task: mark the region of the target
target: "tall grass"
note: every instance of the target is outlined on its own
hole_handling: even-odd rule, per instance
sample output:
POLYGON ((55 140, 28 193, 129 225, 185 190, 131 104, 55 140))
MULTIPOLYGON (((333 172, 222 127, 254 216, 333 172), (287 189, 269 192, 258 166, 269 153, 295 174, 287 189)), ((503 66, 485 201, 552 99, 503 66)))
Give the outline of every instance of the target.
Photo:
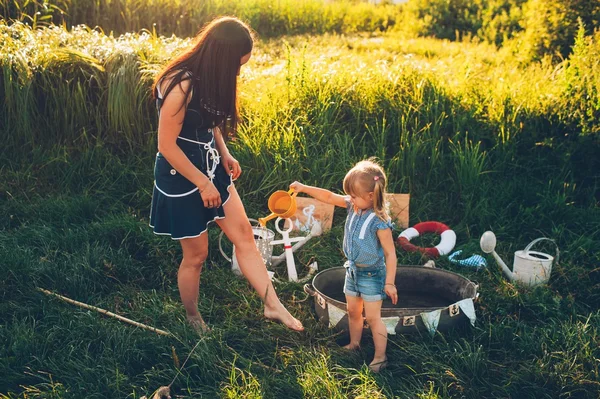
POLYGON ((216 0, 197 1, 189 0, 176 1, 170 0, 104 0, 98 1, 76 0, 0 0, 0 16, 8 20, 15 20, 28 23, 35 27, 52 23, 69 27, 83 24, 117 34, 144 30, 153 31, 163 35, 193 36, 205 24, 215 17, 221 15, 235 15, 249 23, 262 36, 277 36, 287 34, 336 32, 341 33, 354 33, 360 31, 385 31, 394 26, 399 17, 400 8, 392 5, 377 5, 346 0, 327 1, 323 0, 304 0, 300 1, 286 0, 246 0, 242 1, 216 0))
MULTIPOLYGON (((264 215, 267 195, 296 179, 340 191, 343 176, 354 161, 376 154, 388 171, 391 192, 411 192, 410 221, 440 220, 457 231, 457 249, 479 253, 478 238, 487 228, 496 231, 499 255, 511 264, 513 253, 540 235, 554 238, 562 252, 548 285, 523 289, 508 283, 490 257, 490 267, 478 273, 440 258, 436 266, 462 274, 480 284, 476 326, 428 336, 393 336, 389 342, 390 368, 379 375, 370 374, 365 365, 373 355, 373 345, 367 337, 360 352, 348 354, 337 345, 344 338, 317 322, 299 284, 286 283, 276 286, 283 300, 306 324, 306 333, 294 334, 260 318, 261 301, 246 283, 232 274, 217 250, 217 229, 209 229, 210 254, 202 279, 200 308, 215 333, 203 338, 179 376, 179 368, 198 340, 185 323, 175 282, 181 251, 177 242, 153 235, 148 225, 157 117, 149 93, 150 81, 163 62, 190 42, 146 33, 113 37, 81 27, 71 33, 56 27, 34 31, 21 24, 0 24, 1 102, 0 107, 0 256, 4 278, 0 279, 0 398, 139 398, 176 378, 171 392, 182 397, 346 398, 553 397, 596 398, 600 382, 598 363, 600 216, 598 212, 597 132, 593 131, 597 93, 595 65, 596 37, 581 37, 575 56, 557 67, 540 62, 524 68, 507 53, 481 44, 440 42, 432 39, 403 40, 393 33, 375 37, 327 35, 258 42, 252 61, 241 70, 242 120, 237 138, 228 145, 245 170, 237 185, 250 217, 264 215), (172 332, 174 337, 160 337, 42 296, 34 287, 43 287, 172 332)), ((300 276, 315 258, 321 270, 342 264, 343 213, 337 213, 331 233, 310 242, 295 254, 300 276)), ((423 263, 423 258, 398 250, 399 264, 423 263)), ((284 266, 274 270, 285 277, 284 266)))

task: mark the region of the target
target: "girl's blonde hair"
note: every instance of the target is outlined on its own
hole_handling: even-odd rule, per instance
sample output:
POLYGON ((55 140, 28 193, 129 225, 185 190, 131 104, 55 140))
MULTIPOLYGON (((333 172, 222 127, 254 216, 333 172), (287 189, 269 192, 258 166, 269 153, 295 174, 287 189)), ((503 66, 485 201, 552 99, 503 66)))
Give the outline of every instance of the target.
POLYGON ((358 196, 362 197, 367 193, 373 192, 373 208, 376 215, 383 221, 388 221, 390 217, 386 206, 385 199, 387 188, 387 179, 384 169, 372 158, 358 162, 346 175, 343 182, 343 190, 348 195, 358 196))

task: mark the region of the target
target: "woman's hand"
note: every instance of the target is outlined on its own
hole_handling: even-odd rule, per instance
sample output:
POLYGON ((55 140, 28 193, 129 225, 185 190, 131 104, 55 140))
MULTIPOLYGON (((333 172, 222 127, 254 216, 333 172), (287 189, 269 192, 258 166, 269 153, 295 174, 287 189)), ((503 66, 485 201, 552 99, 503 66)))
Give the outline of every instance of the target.
POLYGON ((234 157, 229 154, 221 155, 221 161, 226 171, 231 175, 233 180, 235 180, 242 174, 242 170, 238 161, 234 157))
POLYGON ((221 206, 221 197, 219 192, 211 181, 208 181, 204 187, 199 187, 201 197, 206 208, 216 208, 221 206))
POLYGON ((293 190, 298 193, 303 193, 304 191, 306 186, 303 184, 297 181, 292 182, 289 187, 293 190))
POLYGON ((395 285, 386 283, 384 287, 385 292, 391 300, 394 305, 396 305, 398 300, 397 290, 395 285))

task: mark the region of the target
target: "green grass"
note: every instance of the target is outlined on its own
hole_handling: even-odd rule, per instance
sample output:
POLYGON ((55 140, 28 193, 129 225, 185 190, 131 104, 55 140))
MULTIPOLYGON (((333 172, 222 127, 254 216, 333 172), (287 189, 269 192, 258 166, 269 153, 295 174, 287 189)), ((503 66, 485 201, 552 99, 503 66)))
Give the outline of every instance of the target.
POLYGON ((304 0, 300 1, 286 0, 247 0, 241 1, 219 0, 194 1, 188 0, 98 0, 94 1, 76 0, 0 0, 0 18, 24 22, 34 27, 47 26, 52 23, 69 27, 82 24, 101 28, 104 32, 120 34, 128 32, 152 31, 163 35, 194 36, 201 27, 218 15, 235 15, 250 24, 259 34, 268 37, 290 34, 334 32, 339 33, 354 33, 362 31, 384 31, 392 28, 400 18, 401 7, 393 5, 378 5, 350 0, 304 0))
MULTIPOLYGON (((0 398, 139 398, 176 378, 171 392, 179 397, 404 398, 491 397, 596 398, 599 387, 600 215, 598 208, 598 140, 595 116, 597 72, 594 67, 597 39, 582 38, 576 55, 558 66, 541 63, 522 66, 508 54, 485 45, 402 38, 392 33, 380 36, 289 36, 285 40, 261 41, 241 77, 243 119, 237 140, 228 144, 245 171, 238 185, 250 217, 265 216, 267 195, 297 179, 340 191, 344 174, 355 160, 378 155, 389 173, 391 191, 411 193, 410 223, 438 219, 457 231, 457 249, 478 253, 479 236, 490 228, 498 237, 497 253, 511 265, 514 252, 541 235, 555 239, 562 252, 548 285, 522 289, 509 284, 491 257, 489 268, 480 272, 458 268, 442 257, 436 264, 480 283, 476 326, 434 335, 393 336, 389 344, 390 367, 380 375, 369 374, 365 364, 373 355, 373 345, 366 336, 360 353, 348 355, 338 345, 344 338, 315 320, 312 299, 306 300, 300 284, 285 283, 276 287, 283 301, 305 324, 307 332, 296 334, 261 318, 261 301, 245 281, 234 276, 217 249, 218 228, 210 229, 210 257, 201 284, 200 309, 215 333, 202 339, 179 376, 177 371, 198 340, 186 325, 175 282, 181 250, 175 241, 153 235, 148 225, 157 116, 147 94, 151 78, 163 62, 187 41, 144 34, 115 38, 81 28, 75 35, 58 28, 33 31, 18 25, 0 25, 3 105, 0 117, 0 257, 4 276, 0 281, 0 398), (41 295, 39 286, 174 333, 174 337, 163 337, 41 295)), ((338 210, 331 233, 309 243, 295 255, 301 276, 314 258, 322 269, 340 265, 344 215, 338 210)), ((421 256, 398 251, 400 264, 422 264, 421 256)), ((438 237, 424 236, 415 242, 426 247, 436 243, 438 237)), ((284 266, 275 270, 285 277, 284 266)))

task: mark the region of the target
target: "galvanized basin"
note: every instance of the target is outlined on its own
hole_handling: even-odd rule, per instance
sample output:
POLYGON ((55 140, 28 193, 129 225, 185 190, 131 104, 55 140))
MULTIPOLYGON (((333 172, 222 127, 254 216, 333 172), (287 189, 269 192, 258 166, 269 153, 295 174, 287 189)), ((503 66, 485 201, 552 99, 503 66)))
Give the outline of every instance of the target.
MULTIPOLYGON (((389 299, 384 300, 382 308, 382 317, 387 325, 395 325, 395 333, 431 332, 431 327, 425 324, 421 315, 437 310, 441 310, 436 328, 441 331, 463 324, 471 320, 462 309, 466 301, 472 308, 472 301, 476 299, 478 286, 466 278, 456 273, 434 268, 427 268, 420 266, 398 266, 395 281, 399 297, 397 305, 393 305, 389 299)), ((313 279, 311 284, 304 285, 305 291, 314 297, 315 308, 318 320, 341 331, 347 331, 348 327, 347 311, 343 289, 346 269, 342 267, 334 267, 320 272, 313 279), (335 323, 331 322, 330 315, 336 315, 335 323), (344 313, 340 320, 340 311, 344 313)))

